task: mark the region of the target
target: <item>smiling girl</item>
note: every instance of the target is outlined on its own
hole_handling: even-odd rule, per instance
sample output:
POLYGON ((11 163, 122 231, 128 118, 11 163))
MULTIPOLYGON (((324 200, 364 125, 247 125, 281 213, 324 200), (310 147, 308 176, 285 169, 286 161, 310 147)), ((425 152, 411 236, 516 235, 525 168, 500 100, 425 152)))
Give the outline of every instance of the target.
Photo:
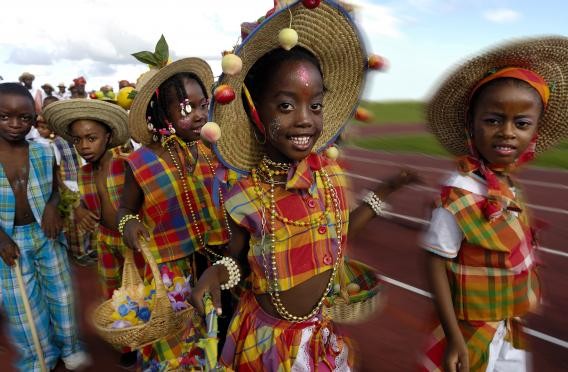
MULTIPOLYGON (((125 243, 131 249, 140 250, 140 238, 146 239, 152 254, 162 273, 181 278, 192 284, 208 264, 206 257, 213 261, 223 253, 222 247, 228 242, 229 236, 222 210, 214 203, 213 194, 223 195, 214 179, 218 163, 216 157, 200 140, 200 130, 206 122, 209 103, 207 87, 213 84, 212 72, 206 62, 197 58, 186 58, 150 71, 143 82, 137 84, 137 92, 129 116, 129 127, 133 138, 144 145, 128 156, 124 190, 120 203, 117 221, 125 243)), ((188 324, 188 328, 142 349, 142 369, 155 368, 167 370, 181 366, 198 368, 198 364, 189 364, 195 345, 187 340, 195 330, 188 324)), ((151 281, 151 272, 147 264, 146 281, 151 281)), ((189 307, 187 303, 177 303, 178 308, 189 307)))
POLYGON ((566 64, 568 38, 551 37, 518 41, 493 50, 464 64, 451 74, 436 92, 429 106, 428 119, 433 132, 447 149, 458 156, 458 169, 444 182, 438 206, 433 212, 430 227, 424 237, 423 246, 429 252, 428 267, 440 323, 432 334, 423 368, 428 371, 524 371, 528 368, 527 353, 523 350, 521 318, 536 307, 541 299, 535 256, 537 244, 527 207, 523 200, 519 186, 511 177, 511 172, 534 157, 536 151, 543 151, 567 134, 568 68, 566 64))
POLYGON ((348 235, 354 234, 377 214, 381 212, 382 198, 415 178, 406 174, 399 175, 380 186, 369 196, 369 200, 350 213, 348 205, 345 174, 335 161, 319 154, 334 141, 353 111, 362 88, 365 72, 365 51, 356 29, 345 9, 332 2, 323 1, 311 11, 298 2, 268 18, 255 28, 235 52, 243 61, 242 72, 233 76, 223 76, 220 83, 229 84, 243 95, 227 105, 214 104, 211 111, 224 132, 215 149, 226 166, 248 175, 235 183, 226 199, 226 208, 233 222, 230 255, 206 271, 192 293, 192 302, 199 310, 201 298, 205 292, 211 292, 214 302, 218 303, 219 289, 229 289, 237 284, 250 267, 251 290, 244 292, 232 321, 220 362, 223 366, 238 370, 309 370, 318 369, 347 370, 352 367, 354 354, 331 320, 322 311, 323 300, 332 287, 347 246, 348 235), (288 24, 290 15, 301 42, 288 50, 279 45, 277 36, 279 29, 288 24), (335 31, 345 37, 335 38, 335 31))

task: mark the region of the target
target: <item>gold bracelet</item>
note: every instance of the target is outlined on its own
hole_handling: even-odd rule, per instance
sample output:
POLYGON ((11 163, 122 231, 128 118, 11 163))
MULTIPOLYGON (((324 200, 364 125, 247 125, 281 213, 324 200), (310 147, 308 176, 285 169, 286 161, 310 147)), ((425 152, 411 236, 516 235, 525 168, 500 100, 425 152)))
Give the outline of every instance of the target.
POLYGON ((139 222, 141 222, 141 221, 138 215, 132 214, 126 214, 128 215, 124 215, 120 220, 118 226, 118 230, 120 234, 120 235, 124 235, 124 230, 126 223, 133 219, 139 222))

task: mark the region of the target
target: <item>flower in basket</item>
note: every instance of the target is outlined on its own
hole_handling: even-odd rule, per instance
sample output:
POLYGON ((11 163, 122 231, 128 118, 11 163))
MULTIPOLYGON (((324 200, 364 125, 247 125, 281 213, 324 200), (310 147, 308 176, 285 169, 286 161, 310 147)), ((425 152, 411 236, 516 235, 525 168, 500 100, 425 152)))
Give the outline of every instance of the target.
POLYGON ((150 285, 146 286, 141 284, 118 289, 114 291, 112 299, 112 305, 115 311, 111 314, 111 319, 115 321, 111 324, 111 328, 115 329, 128 327, 147 322, 150 318, 151 312, 150 310, 152 306, 156 291, 150 285))

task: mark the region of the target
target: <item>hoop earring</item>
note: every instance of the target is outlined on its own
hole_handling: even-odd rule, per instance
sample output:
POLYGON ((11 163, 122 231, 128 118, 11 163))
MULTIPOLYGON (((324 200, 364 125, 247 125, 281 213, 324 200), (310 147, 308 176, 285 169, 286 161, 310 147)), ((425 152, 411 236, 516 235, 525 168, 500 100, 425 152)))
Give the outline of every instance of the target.
POLYGON ((265 145, 267 141, 267 139, 266 134, 263 134, 264 139, 262 140, 264 141, 259 140, 257 132, 258 131, 253 128, 252 127, 253 134, 255 138, 256 141, 261 145, 265 145))

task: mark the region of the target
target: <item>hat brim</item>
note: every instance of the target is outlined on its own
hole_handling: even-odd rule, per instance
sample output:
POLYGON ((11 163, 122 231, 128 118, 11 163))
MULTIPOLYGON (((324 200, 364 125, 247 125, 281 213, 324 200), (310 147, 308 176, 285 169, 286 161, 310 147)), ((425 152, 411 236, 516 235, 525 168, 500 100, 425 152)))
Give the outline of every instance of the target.
POLYGON ((82 99, 72 99, 54 102, 46 107, 43 113, 45 120, 54 132, 69 142, 72 142, 72 138, 69 132, 69 126, 77 120, 86 119, 102 122, 110 128, 112 132, 111 140, 109 144, 111 148, 125 144, 129 140, 128 125, 128 113, 118 105, 98 100, 82 99))
POLYGON ((497 46, 455 68, 445 79, 432 96, 427 107, 427 120, 429 128, 446 150, 457 156, 468 154, 467 139, 465 128, 466 122, 467 109, 471 92, 478 82, 491 72, 507 67, 520 67, 534 71, 544 78, 551 91, 550 99, 539 122, 536 151, 540 153, 553 146, 568 135, 568 38, 559 36, 549 36, 518 40, 497 46))
POLYGON ((213 74, 211 69, 207 62, 202 59, 192 57, 179 60, 167 65, 160 69, 152 69, 145 73, 149 76, 142 76, 136 84, 136 95, 131 106, 128 119, 130 133, 134 140, 144 145, 148 145, 152 143, 152 134, 148 129, 146 117, 147 108, 152 96, 162 83, 171 77, 178 73, 191 73, 196 75, 201 80, 209 95, 213 84, 213 74))
POLYGON ((292 27, 298 34, 298 45, 310 51, 319 61, 326 89, 323 102, 323 132, 313 148, 318 152, 326 148, 339 134, 354 111, 362 93, 367 63, 367 57, 362 38, 347 11, 332 1, 322 1, 318 7, 311 10, 304 7, 301 2, 297 2, 277 12, 262 22, 243 42, 234 53, 241 58, 243 65, 241 72, 232 76, 224 74, 220 77, 219 84, 228 84, 235 90, 236 98, 226 105, 217 104, 213 99, 210 109, 210 118, 222 128, 222 136, 213 148, 221 161, 228 167, 241 173, 246 173, 256 166, 263 155, 264 149, 254 137, 253 126, 250 122, 243 105, 242 96, 243 82, 249 71, 259 58, 271 51, 280 47, 278 40, 278 34, 281 29, 289 27, 291 11, 292 17, 292 27))

